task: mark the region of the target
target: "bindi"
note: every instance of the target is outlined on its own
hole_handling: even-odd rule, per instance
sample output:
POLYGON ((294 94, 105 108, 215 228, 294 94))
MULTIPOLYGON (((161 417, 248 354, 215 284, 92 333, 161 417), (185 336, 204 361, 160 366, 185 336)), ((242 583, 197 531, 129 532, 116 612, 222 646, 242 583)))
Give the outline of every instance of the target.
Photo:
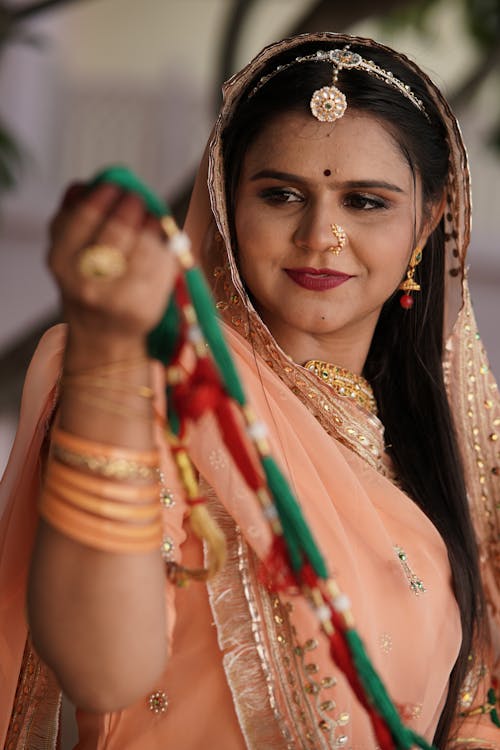
POLYGON ((323 173, 325 177, 326 176, 330 176, 331 174, 331 170, 329 169, 325 169, 323 173))

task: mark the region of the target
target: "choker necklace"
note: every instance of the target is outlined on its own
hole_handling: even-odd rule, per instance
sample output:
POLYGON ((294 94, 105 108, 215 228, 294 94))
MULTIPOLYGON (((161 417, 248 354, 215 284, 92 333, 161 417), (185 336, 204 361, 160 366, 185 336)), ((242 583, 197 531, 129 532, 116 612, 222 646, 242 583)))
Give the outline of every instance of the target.
POLYGON ((364 377, 355 374, 348 370, 330 363, 318 360, 309 360, 303 366, 321 379, 324 383, 328 385, 338 394, 355 401, 357 405, 375 415, 377 414, 377 406, 373 391, 369 383, 364 377))

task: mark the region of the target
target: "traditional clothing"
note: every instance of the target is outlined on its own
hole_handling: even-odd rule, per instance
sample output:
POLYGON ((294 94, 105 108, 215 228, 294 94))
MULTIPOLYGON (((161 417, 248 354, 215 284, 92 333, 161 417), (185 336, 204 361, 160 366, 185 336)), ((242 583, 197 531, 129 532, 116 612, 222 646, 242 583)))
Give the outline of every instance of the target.
MULTIPOLYGON (((336 48, 348 42, 379 46, 368 40, 324 33, 293 38, 270 46, 225 86, 223 108, 196 182, 186 228, 211 280, 231 350, 255 409, 269 427, 273 451, 284 468, 331 571, 350 598, 360 634, 375 665, 405 721, 431 742, 447 695, 449 677, 461 645, 460 616, 453 592, 446 546, 430 520, 398 486, 384 448, 383 426, 376 416, 336 391, 284 354, 252 306, 239 275, 230 240, 221 153, 221 133, 248 84, 274 56, 305 41, 328 41, 336 48)), ((269 550, 270 534, 257 503, 240 478, 209 417, 193 429, 191 452, 209 495, 211 508, 227 535, 229 554, 225 568, 212 582, 177 590, 166 581, 170 652, 167 670, 150 695, 124 711, 102 716, 79 712, 80 750, 217 747, 221 750, 346 748, 372 750, 375 744, 368 718, 332 660, 316 619, 305 602, 296 597, 268 592, 257 579, 258 562, 269 550)), ((445 379, 464 464, 492 630, 492 643, 473 657, 449 747, 500 748, 500 732, 485 714, 462 718, 458 714, 486 701, 486 692, 499 665, 500 610, 499 499, 496 438, 500 417, 500 400, 476 331, 463 266, 469 235, 470 206, 467 159, 455 119, 438 91, 416 66, 402 58, 426 83, 447 127, 452 155, 445 210, 447 289, 445 379)), ((65 336, 62 325, 45 334, 28 372, 19 431, 3 481, 0 576, 2 625, 0 672, 3 680, 0 731, 8 748, 49 748, 57 739, 58 685, 27 643, 24 604, 27 569, 35 523, 41 451, 55 404, 65 336)), ((159 433, 163 470, 176 502, 164 510, 165 538, 171 559, 196 568, 202 563, 202 549, 182 527, 186 509, 175 481, 172 463, 159 433)), ((164 410, 160 367, 154 364, 158 411, 164 410)))

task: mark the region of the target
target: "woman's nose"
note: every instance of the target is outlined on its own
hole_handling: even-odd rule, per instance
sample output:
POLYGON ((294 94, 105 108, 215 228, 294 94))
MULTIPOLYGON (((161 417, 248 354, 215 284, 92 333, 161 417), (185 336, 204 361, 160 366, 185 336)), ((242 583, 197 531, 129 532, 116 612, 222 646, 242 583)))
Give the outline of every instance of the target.
POLYGON ((295 231, 294 238, 294 242, 296 246, 305 251, 312 252, 318 252, 330 251, 335 254, 339 254, 347 243, 347 234, 344 228, 336 221, 333 213, 329 211, 316 208, 308 211, 307 214, 302 216, 300 222, 295 231))

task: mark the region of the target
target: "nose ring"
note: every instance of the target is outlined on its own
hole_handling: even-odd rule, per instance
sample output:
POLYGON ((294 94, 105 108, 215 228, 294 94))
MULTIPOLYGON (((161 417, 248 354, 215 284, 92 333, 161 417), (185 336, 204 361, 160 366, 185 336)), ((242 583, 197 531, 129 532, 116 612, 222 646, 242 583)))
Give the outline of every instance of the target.
POLYGON ((339 255, 341 252, 346 242, 347 238, 346 232, 340 225, 336 224, 331 224, 331 229, 334 236, 337 242, 337 244, 329 247, 328 250, 332 252, 335 255, 339 255))

